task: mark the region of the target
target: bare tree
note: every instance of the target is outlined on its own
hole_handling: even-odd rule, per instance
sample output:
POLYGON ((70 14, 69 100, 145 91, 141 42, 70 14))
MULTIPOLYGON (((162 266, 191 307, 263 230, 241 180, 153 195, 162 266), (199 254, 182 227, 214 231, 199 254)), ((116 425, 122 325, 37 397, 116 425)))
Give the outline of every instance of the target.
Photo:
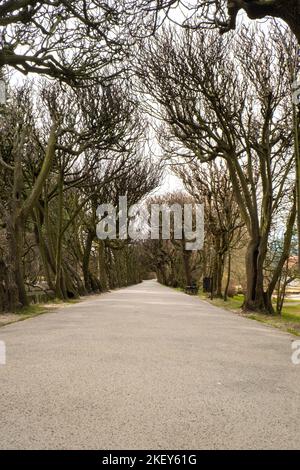
MULTIPOLYGON (((173 29, 149 44, 141 60, 144 68, 138 71, 145 90, 159 104, 159 108, 148 100, 148 110, 166 123, 161 134, 161 141, 169 158, 185 159, 196 158, 203 162, 220 157, 226 161, 236 200, 250 237, 246 262, 247 274, 247 290, 244 308, 249 309, 272 311, 270 299, 272 288, 265 290, 263 271, 272 219, 286 201, 285 196, 288 189, 292 201, 294 183, 290 173, 294 171, 294 156, 291 97, 286 92, 289 86, 286 55, 280 50, 275 61, 272 43, 257 32, 247 34, 239 41, 229 43, 228 37, 221 39, 216 34, 204 32, 180 34, 173 29), (235 57, 228 51, 234 51, 235 57)), ((292 224, 294 211, 292 210, 288 225, 292 224)))
POLYGON ((1 0, 0 5, 0 68, 5 65, 12 67, 24 74, 36 73, 59 79, 73 85, 80 84, 82 80, 91 79, 106 81, 108 76, 113 77, 119 68, 125 66, 121 62, 131 42, 128 32, 128 21, 130 14, 126 9, 124 2, 112 1, 92 1, 88 0, 72 1, 59 1, 49 0, 45 2, 37 0, 1 0))
POLYGON ((203 277, 208 275, 213 279, 212 286, 212 294, 217 296, 226 298, 230 280, 230 258, 234 249, 237 249, 245 231, 245 225, 240 215, 240 211, 235 199, 230 176, 225 164, 222 160, 218 161, 214 161, 207 164, 202 164, 198 160, 194 159, 186 164, 174 165, 173 170, 180 178, 183 182, 186 189, 196 202, 203 203, 204 207, 205 223, 205 241, 203 257, 204 261, 203 271, 203 277), (226 258, 228 263, 227 280, 227 284, 223 292, 223 280, 226 258), (212 250, 213 252, 211 258, 209 255, 212 250))
POLYGON ((5 119, 1 118, 0 158, 1 184, 1 219, 4 225, 6 244, 2 259, 6 279, 4 288, 6 309, 14 310, 20 305, 28 305, 26 287, 27 277, 26 268, 30 254, 39 251, 43 274, 50 289, 54 289, 56 297, 65 298, 101 289, 100 283, 89 268, 89 261, 96 230, 96 209, 103 196, 108 197, 114 181, 122 182, 124 192, 130 188, 130 177, 135 182, 131 184, 133 198, 141 197, 157 184, 159 177, 158 169, 145 160, 142 150, 146 126, 138 111, 136 101, 129 93, 123 81, 115 81, 114 85, 104 87, 97 85, 81 90, 62 89, 58 86, 43 85, 40 99, 35 95, 30 87, 26 86, 9 95, 9 105, 5 110, 5 119), (76 260, 70 256, 69 244, 79 247, 76 260), (77 220, 81 220, 80 231, 76 228, 77 220), (32 236, 32 223, 34 228, 35 245, 32 236), (80 273, 82 269, 83 283, 80 273))

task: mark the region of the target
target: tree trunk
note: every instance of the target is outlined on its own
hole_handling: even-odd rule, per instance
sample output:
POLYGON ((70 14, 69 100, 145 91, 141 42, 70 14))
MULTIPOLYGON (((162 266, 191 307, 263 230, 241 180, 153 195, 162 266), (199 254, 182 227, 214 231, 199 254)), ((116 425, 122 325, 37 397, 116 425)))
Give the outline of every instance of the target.
POLYGON ((300 123, 300 106, 295 106, 293 114, 294 126, 294 133, 295 149, 296 171, 296 196, 297 216, 297 220, 298 242, 298 270, 300 273, 300 137, 299 139, 300 133, 299 125, 300 123))
POLYGON ((28 306, 28 301, 25 286, 22 258, 23 240, 22 225, 20 220, 14 217, 14 213, 8 216, 7 223, 6 234, 8 250, 6 260, 8 279, 8 286, 9 292, 8 296, 9 300, 9 310, 13 311, 22 306, 28 306))
POLYGON ((219 298, 223 298, 222 291, 222 284, 224 272, 224 256, 223 252, 218 252, 220 253, 217 253, 216 275, 215 286, 215 296, 219 298))
POLYGON ((109 288, 107 274, 105 266, 105 245, 104 241, 100 240, 98 240, 98 278, 100 281, 102 288, 102 290, 106 291, 109 288))
POLYGON ((36 242, 38 246, 42 261, 44 266, 45 274, 48 286, 54 293, 55 289, 51 276, 49 260, 49 253, 43 236, 42 229, 42 217, 40 209, 34 209, 34 231, 36 242))
MULTIPOLYGON (((294 192, 294 202, 290 212, 286 227, 286 231, 284 235, 284 240, 282 252, 276 267, 274 270, 273 275, 268 287, 266 294, 268 303, 272 304, 272 296, 276 286, 282 275, 283 270, 284 266, 288 261, 290 253, 291 243, 293 232, 294 227, 296 219, 297 209, 297 189, 294 192)), ((285 294, 285 282, 283 285, 284 292, 285 294)), ((282 304, 280 310, 280 312, 282 308, 282 304)), ((278 307, 277 310, 278 313, 278 307)))
POLYGON ((279 14, 278 16, 282 18, 289 26, 295 35, 297 39, 299 44, 300 44, 300 0, 287 0, 284 2, 280 2, 285 5, 283 7, 281 4, 281 9, 279 14))
POLYGON ((263 261, 260 253, 261 243, 261 237, 256 237, 249 241, 246 256, 246 268, 247 286, 243 308, 246 311, 254 311, 271 314, 275 313, 272 306, 264 292, 263 279, 263 261))
POLYGON ((94 234, 92 230, 89 230, 87 236, 83 255, 82 268, 84 280, 85 290, 86 288, 87 292, 91 292, 92 290, 92 282, 89 270, 90 255, 92 247, 93 240, 94 238, 94 234))
POLYGON ((5 255, 4 261, 7 271, 7 283, 6 287, 8 291, 7 294, 7 311, 14 311, 21 306, 16 278, 15 273, 15 245, 14 228, 10 219, 7 222, 6 234, 7 246, 7 252, 5 255))
POLYGON ((62 275, 62 235, 63 213, 63 165, 61 164, 60 166, 57 185, 58 185, 58 207, 57 222, 56 245, 55 268, 56 273, 55 276, 55 294, 57 298, 64 299, 65 297, 64 291, 62 285, 63 280, 62 275))
POLYGON ((231 254, 229 249, 228 252, 228 259, 227 276, 227 280, 224 292, 224 301, 227 301, 228 296, 228 292, 230 283, 231 273, 231 254))
POLYGON ((10 310, 9 299, 8 295, 9 293, 8 284, 9 286, 8 277, 8 272, 7 267, 4 261, 4 259, 0 258, 0 312, 5 312, 10 310))
POLYGON ((230 19, 228 27, 223 30, 225 32, 236 27, 236 21, 237 15, 240 9, 243 8, 251 19, 261 19, 267 16, 272 16, 276 18, 280 18, 287 23, 295 35, 300 44, 300 0, 232 0, 228 1, 228 8, 230 19))
POLYGON ((190 265, 190 260, 191 252, 184 249, 183 250, 183 260, 185 275, 186 281, 186 285, 191 286, 192 284, 192 279, 190 265))

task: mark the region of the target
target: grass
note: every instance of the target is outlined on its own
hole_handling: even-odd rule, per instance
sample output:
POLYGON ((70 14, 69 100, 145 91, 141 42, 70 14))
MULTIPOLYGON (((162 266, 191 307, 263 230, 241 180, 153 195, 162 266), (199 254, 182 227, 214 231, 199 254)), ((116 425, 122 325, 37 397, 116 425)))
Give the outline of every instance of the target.
POLYGON ((205 297, 201 297, 211 302, 215 305, 219 307, 224 308, 231 310, 237 311, 240 310, 243 303, 244 297, 243 295, 236 295, 236 296, 228 298, 226 302, 222 299, 218 298, 212 300, 212 302, 209 298, 205 297))
POLYGON ((300 304, 296 304, 298 305, 285 305, 283 306, 282 315, 286 316, 290 315, 292 317, 299 318, 300 321, 300 304))
POLYGON ((70 299, 65 301, 60 299, 52 299, 48 302, 41 304, 31 304, 27 307, 23 307, 14 312, 0 314, 0 327, 20 321, 26 320, 43 314, 53 310, 57 307, 61 307, 77 303, 81 301, 81 299, 70 299))
POLYGON ((17 314, 21 316, 32 317, 39 315, 47 311, 47 309, 44 304, 33 304, 26 307, 24 307, 15 312, 17 314))
POLYGON ((218 307, 232 311, 253 320, 259 321, 260 322, 290 333, 297 336, 300 336, 300 302, 296 300, 291 300, 287 299, 283 307, 282 314, 280 315, 266 315, 258 312, 250 313, 243 312, 241 308, 243 303, 244 297, 242 294, 229 298, 226 302, 222 299, 218 299, 218 298, 211 300, 204 294, 200 293, 200 297, 218 307))
POLYGON ((52 309, 57 305, 74 304, 80 302, 80 299, 72 299, 64 300, 56 298, 49 300, 49 301, 42 304, 31 304, 27 307, 23 307, 15 312, 17 314, 22 316, 33 317, 39 315, 48 311, 52 309))
POLYGON ((280 316, 281 315, 275 315, 271 316, 258 313, 254 313, 256 314, 247 315, 248 318, 252 319, 271 326, 300 337, 300 319, 299 315, 296 319, 292 319, 284 315, 280 316))
POLYGON ((184 292, 184 289, 181 287, 177 287, 173 289, 177 290, 176 291, 180 292, 184 292))

